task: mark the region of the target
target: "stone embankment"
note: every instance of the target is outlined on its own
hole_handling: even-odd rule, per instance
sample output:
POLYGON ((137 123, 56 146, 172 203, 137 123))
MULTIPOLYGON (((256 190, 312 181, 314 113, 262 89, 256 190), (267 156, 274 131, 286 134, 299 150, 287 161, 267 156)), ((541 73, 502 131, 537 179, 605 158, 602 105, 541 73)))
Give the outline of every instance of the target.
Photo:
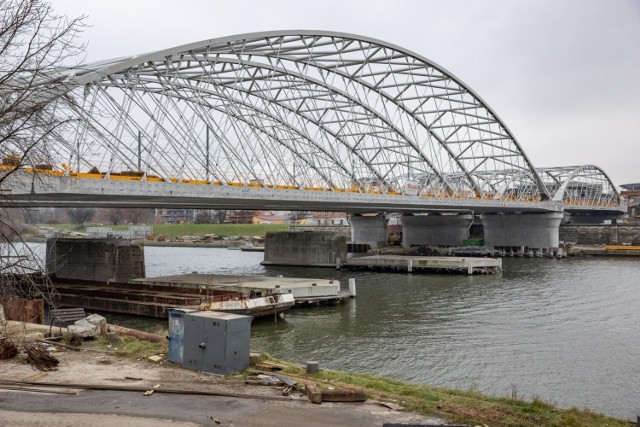
POLYGON ((640 245, 640 226, 634 225, 571 225, 567 224, 560 227, 560 240, 566 242, 571 242, 575 245, 618 245, 623 244, 640 245))

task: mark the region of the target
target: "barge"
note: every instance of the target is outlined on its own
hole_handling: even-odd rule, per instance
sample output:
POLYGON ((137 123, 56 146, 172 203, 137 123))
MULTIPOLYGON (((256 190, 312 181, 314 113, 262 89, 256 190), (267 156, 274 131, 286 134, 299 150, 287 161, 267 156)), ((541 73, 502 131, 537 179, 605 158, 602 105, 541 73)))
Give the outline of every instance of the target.
POLYGON ((331 280, 249 276, 226 276, 207 274, 188 274, 184 275, 137 279, 132 280, 127 283, 109 282, 95 282, 76 280, 55 280, 54 285, 57 292, 56 305, 71 307, 81 307, 91 310, 159 318, 166 318, 171 308, 184 308, 204 310, 212 310, 259 317, 276 315, 297 305, 318 305, 322 303, 339 303, 353 295, 340 290, 340 282, 331 280))

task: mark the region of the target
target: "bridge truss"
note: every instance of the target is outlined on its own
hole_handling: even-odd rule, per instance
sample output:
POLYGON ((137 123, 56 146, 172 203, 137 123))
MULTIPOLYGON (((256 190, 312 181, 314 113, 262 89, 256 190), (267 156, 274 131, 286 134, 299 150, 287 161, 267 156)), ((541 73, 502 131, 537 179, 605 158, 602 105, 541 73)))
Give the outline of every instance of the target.
MULTIPOLYGON (((89 64, 63 71, 66 81, 59 86, 66 96, 53 98, 57 109, 72 118, 72 128, 58 132, 33 164, 65 165, 60 173, 81 178, 124 179, 224 186, 243 186, 429 197, 524 202, 552 200, 554 190, 564 176, 559 170, 536 171, 510 130, 477 94, 449 71, 418 54, 379 40, 343 33, 316 31, 275 31, 213 39, 146 54, 89 64)), ((593 203, 612 203, 610 187, 593 203)), ((1 147, 7 157, 20 147, 1 147)), ((588 168, 569 179, 586 179, 588 168)))
POLYGON ((540 168, 538 171, 554 200, 563 202, 565 209, 572 209, 584 207, 607 206, 619 206, 621 202, 620 194, 606 173, 598 167, 593 165, 585 165, 581 166, 540 168))

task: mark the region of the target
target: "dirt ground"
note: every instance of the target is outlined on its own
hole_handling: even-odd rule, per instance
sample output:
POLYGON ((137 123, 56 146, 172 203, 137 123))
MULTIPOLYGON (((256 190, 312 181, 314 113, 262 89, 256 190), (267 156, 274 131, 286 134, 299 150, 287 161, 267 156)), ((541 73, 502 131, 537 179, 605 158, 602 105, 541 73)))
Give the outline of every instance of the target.
MULTIPOLYGON (((29 381, 55 383, 62 385, 56 389, 35 387, 30 391, 19 391, 0 384, 0 426, 93 426, 97 427, 118 425, 155 426, 308 426, 381 426, 386 423, 422 425, 443 425, 446 421, 408 412, 392 410, 372 401, 360 403, 331 403, 313 404, 299 391, 286 398, 282 397, 282 387, 248 385, 240 378, 228 378, 192 371, 164 362, 153 362, 119 357, 113 354, 82 351, 66 351, 57 347, 52 354, 61 361, 57 370, 43 374, 27 363, 25 355, 21 354, 13 359, 0 361, 0 381, 29 381), (248 397, 209 396, 157 393, 147 396, 138 391, 102 391, 82 390, 64 385, 77 384, 135 386, 153 390, 155 385, 159 389, 204 390, 219 393, 242 394, 248 397), (265 400, 272 395, 280 400, 265 400)), ((21 324, 12 324, 7 335, 25 337, 25 332, 21 324)), ((27 339, 39 336, 31 330, 26 333, 27 339)))

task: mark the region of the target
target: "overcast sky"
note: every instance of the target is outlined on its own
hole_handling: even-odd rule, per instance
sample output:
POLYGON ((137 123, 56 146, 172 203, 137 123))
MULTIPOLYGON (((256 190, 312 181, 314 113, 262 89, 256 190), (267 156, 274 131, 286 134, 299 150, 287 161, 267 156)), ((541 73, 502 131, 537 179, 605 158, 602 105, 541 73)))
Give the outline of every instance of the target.
POLYGON ((86 61, 90 62, 152 51, 206 39, 256 31, 291 29, 330 30, 353 33, 376 38, 408 48, 434 61, 460 78, 472 88, 493 108, 514 134, 536 167, 594 164, 604 169, 616 184, 640 182, 640 0, 631 0, 431 1, 271 0, 265 1, 169 0, 52 0, 55 12, 73 17, 85 14, 88 27, 83 35, 88 44, 86 61))

